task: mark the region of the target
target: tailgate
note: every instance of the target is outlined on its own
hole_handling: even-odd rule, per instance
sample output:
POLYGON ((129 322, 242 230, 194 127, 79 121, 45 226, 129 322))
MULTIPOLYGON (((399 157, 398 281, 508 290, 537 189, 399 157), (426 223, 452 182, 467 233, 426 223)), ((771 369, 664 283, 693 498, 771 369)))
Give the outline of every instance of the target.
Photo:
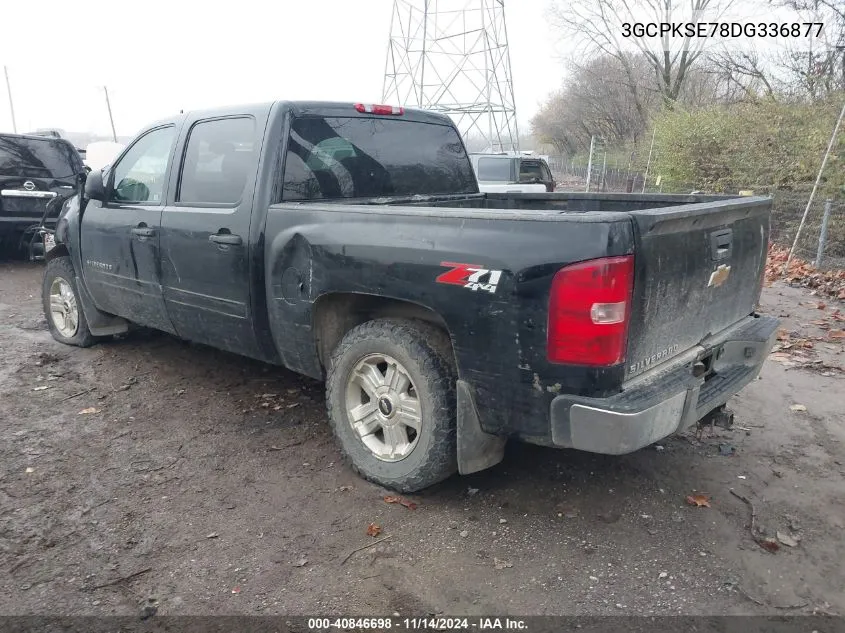
POLYGON ((751 197, 630 212, 635 230, 635 281, 630 322, 625 376, 631 377, 686 351, 706 338, 727 328, 755 310, 762 286, 768 242, 771 202, 769 198, 751 197))

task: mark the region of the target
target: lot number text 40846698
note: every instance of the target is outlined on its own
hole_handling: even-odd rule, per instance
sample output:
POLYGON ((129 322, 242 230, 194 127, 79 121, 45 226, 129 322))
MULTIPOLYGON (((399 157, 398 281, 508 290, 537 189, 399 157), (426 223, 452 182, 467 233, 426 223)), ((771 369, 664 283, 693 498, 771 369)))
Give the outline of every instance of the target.
POLYGON ((470 618, 460 617, 451 618, 447 617, 394 618, 308 618, 308 629, 312 631, 351 630, 367 630, 382 631, 386 630, 407 631, 418 631, 427 630, 434 631, 461 630, 492 631, 499 630, 528 631, 528 626, 524 620, 511 618, 487 617, 470 618))

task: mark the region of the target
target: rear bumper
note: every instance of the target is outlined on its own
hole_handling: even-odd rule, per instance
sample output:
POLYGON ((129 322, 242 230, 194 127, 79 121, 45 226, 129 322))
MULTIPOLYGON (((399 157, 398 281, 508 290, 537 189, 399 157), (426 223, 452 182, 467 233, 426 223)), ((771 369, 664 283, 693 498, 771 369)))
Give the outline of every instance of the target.
POLYGON ((779 321, 773 317, 750 316, 725 331, 713 336, 677 358, 625 383, 621 392, 609 398, 595 399, 564 395, 554 398, 550 406, 552 440, 555 445, 603 454, 623 454, 632 452, 692 425, 717 408, 757 377, 775 341, 779 321), (693 364, 710 356, 712 371, 706 378, 695 378, 692 373, 693 364))

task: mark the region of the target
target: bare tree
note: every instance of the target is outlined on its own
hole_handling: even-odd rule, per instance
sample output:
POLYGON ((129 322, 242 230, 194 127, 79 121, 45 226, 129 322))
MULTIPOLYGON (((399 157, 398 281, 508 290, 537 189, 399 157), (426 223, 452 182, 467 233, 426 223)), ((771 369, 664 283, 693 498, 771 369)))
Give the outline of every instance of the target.
POLYGON ((812 36, 794 42, 788 41, 777 49, 764 55, 754 51, 722 51, 712 56, 724 76, 745 90, 748 97, 755 98, 762 96, 773 99, 824 99, 836 91, 845 89, 845 0, 770 0, 771 5, 792 10, 794 14, 794 21, 800 23, 823 23, 824 28, 820 37, 812 36))
POLYGON ((754 99, 764 96, 772 99, 776 97, 777 88, 776 81, 772 73, 772 65, 756 51, 722 51, 711 56, 713 72, 742 91, 746 98, 754 99))
POLYGON ((647 91, 642 94, 638 105, 627 87, 631 76, 638 85, 647 82, 650 71, 641 56, 631 55, 626 59, 627 69, 614 57, 604 55, 593 59, 581 65, 572 63, 570 78, 563 89, 551 96, 532 121, 532 131, 545 143, 553 146, 559 154, 571 155, 589 145, 591 136, 596 135, 612 143, 638 138, 642 134, 645 124, 639 108, 643 108, 646 115, 655 109, 658 99, 656 94, 647 91))
POLYGON ((650 90, 657 91, 665 106, 672 107, 679 98, 692 69, 702 55, 705 38, 690 38, 672 39, 671 32, 652 37, 647 33, 636 33, 631 25, 651 23, 655 24, 684 22, 690 24, 718 21, 735 0, 555 0, 550 10, 554 22, 579 45, 583 56, 607 55, 617 60, 625 73, 628 88, 634 99, 635 106, 642 120, 646 122, 648 111, 644 93, 650 90), (652 78, 647 86, 639 82, 632 64, 632 51, 638 52, 651 68, 652 78))

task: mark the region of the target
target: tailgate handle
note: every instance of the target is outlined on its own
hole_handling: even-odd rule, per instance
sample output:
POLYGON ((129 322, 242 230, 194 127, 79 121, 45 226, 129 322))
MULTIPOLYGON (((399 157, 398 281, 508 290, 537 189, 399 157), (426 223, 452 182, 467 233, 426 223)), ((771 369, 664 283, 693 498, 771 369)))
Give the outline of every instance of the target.
POLYGON ((730 257, 732 249, 732 229, 725 229, 711 233, 711 256, 714 261, 719 261, 730 257))

